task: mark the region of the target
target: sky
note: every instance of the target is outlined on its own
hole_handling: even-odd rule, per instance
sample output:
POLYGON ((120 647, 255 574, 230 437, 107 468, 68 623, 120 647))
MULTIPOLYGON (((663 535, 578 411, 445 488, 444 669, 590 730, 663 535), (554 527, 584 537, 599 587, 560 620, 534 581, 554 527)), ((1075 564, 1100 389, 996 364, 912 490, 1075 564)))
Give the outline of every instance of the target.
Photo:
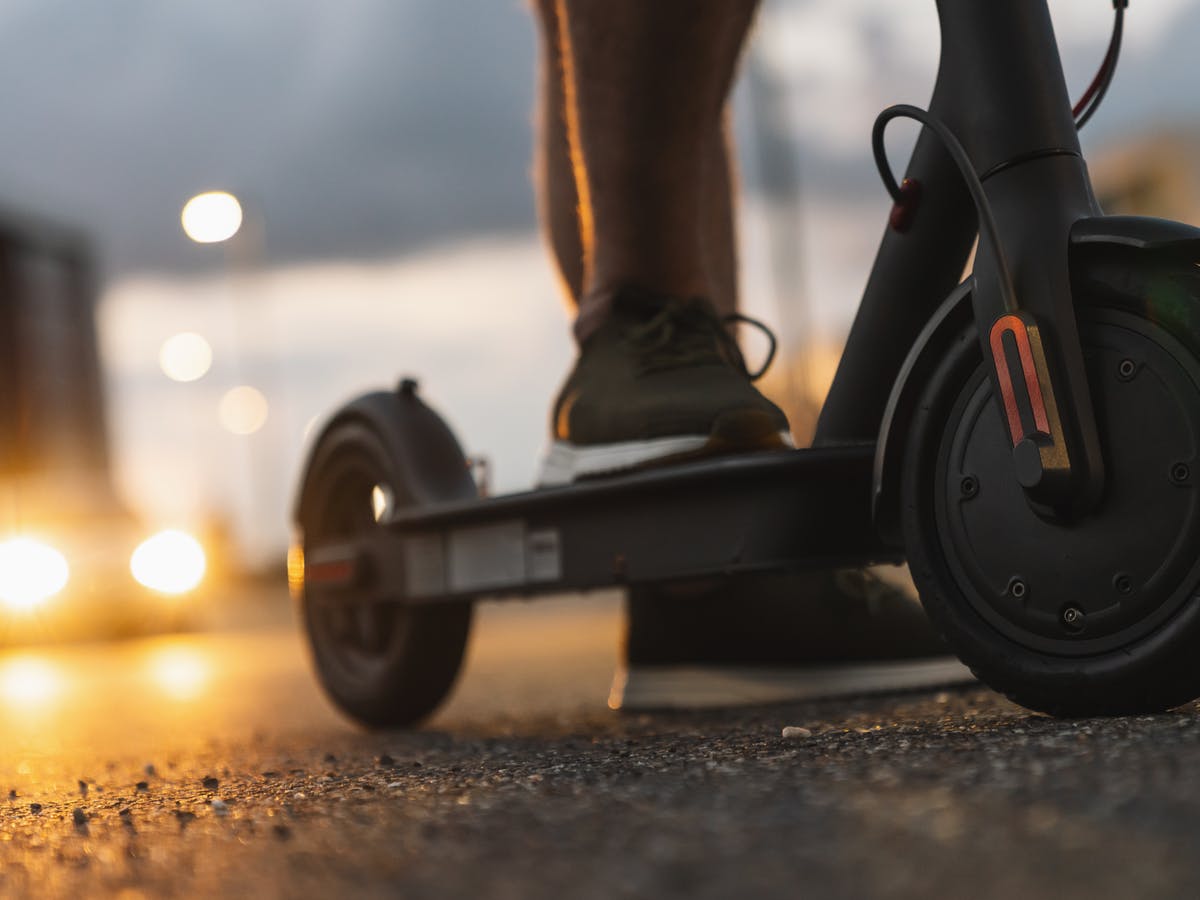
MULTIPOLYGON (((108 379, 118 486, 141 515, 167 525, 214 512, 231 519, 249 557, 267 559, 287 540, 290 495, 312 424, 351 394, 415 373, 471 452, 490 455, 500 489, 532 484, 551 399, 571 360, 568 319, 540 244, 529 176, 536 34, 529 12, 517 0, 258 0, 254 3, 128 0, 86 5, 55 0, 10 0, 0 7, 0 103, 6 127, 0 163, 0 202, 85 227, 96 241, 106 279, 99 315, 108 379), (178 226, 179 209, 191 194, 214 187, 237 192, 263 238, 252 251, 191 244, 178 226), (161 342, 182 329, 202 332, 215 346, 213 370, 191 385, 169 381, 157 366, 161 342), (214 410, 223 391, 241 382, 257 385, 271 402, 266 426, 251 436, 222 432, 214 410)), ((870 121, 890 102, 926 102, 937 64, 936 6, 883 0, 766 0, 749 62, 777 87, 777 115, 764 122, 745 83, 739 88, 736 119, 744 161, 743 258, 746 307, 784 332, 785 348, 836 337, 851 318, 887 205, 869 160, 870 121), (798 172, 795 285, 774 278, 760 159, 782 145, 798 172), (807 298, 804 315, 779 300, 807 298)), ((1085 149, 1098 150, 1141 129, 1200 122, 1200 104, 1191 88, 1200 80, 1200 0, 1135 0, 1127 14, 1126 51, 1106 105, 1085 133, 1085 149)), ((1101 0, 1050 0, 1071 91, 1080 93, 1100 60, 1111 26, 1111 5, 1101 0)))

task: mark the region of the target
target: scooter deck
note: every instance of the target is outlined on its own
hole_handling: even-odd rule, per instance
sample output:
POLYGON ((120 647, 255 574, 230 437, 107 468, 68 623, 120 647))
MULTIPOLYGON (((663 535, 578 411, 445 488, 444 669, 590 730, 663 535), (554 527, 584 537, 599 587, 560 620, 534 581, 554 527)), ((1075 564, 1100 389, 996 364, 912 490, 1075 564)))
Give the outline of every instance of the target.
POLYGON ((342 595, 355 601, 429 603, 546 593, 744 573, 902 561, 900 549, 883 543, 870 521, 874 445, 778 451, 692 462, 551 488, 437 506, 400 509, 377 530, 348 541, 309 547, 305 578, 310 594, 342 595))

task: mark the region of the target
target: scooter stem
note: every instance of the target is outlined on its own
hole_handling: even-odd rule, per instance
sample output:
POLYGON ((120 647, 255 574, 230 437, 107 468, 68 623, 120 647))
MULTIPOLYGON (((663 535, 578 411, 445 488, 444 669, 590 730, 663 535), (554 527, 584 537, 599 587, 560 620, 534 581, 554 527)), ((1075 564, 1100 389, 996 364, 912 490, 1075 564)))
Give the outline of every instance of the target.
MULTIPOLYGON (((938 0, 942 40, 941 61, 929 112, 945 123, 966 151, 985 188, 1016 289, 1017 309, 1005 308, 989 244, 980 243, 972 302, 983 354, 990 361, 995 401, 1009 426, 1017 476, 1038 511, 1069 517, 1094 508, 1103 489, 1103 464, 1072 301, 1068 253, 1073 223, 1100 214, 1082 156, 1046 0, 938 0)), ((977 219, 961 186, 961 175, 924 129, 905 177, 921 184, 918 206, 890 224, 818 426, 817 444, 834 444, 872 438, 900 362, 880 353, 878 347, 908 346, 962 271, 965 244, 977 229, 977 219)))

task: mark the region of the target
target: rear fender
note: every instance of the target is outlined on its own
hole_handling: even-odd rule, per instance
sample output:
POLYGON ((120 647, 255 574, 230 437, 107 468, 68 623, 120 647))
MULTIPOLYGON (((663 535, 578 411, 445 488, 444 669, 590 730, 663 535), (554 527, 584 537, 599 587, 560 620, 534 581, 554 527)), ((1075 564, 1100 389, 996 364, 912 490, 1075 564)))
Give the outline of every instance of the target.
MULTIPOLYGON (((302 485, 306 482, 314 454, 326 435, 346 422, 357 422, 366 426, 382 440, 399 471, 403 487, 407 494, 404 505, 413 504, 420 506, 477 496, 478 491, 466 459, 454 434, 438 414, 421 400, 417 393, 415 380, 404 379, 395 391, 378 391, 361 395, 340 408, 323 428, 313 444, 303 470, 302 485)), ((296 523, 304 521, 304 511, 298 501, 294 514, 296 523)))

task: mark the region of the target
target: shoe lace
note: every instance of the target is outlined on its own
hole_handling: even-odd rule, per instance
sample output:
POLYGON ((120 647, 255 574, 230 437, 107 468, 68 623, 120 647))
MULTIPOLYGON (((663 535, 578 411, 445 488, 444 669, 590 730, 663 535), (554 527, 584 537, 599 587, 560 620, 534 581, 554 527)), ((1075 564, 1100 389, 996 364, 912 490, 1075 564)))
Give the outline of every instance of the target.
POLYGON ((777 340, 772 331, 762 322, 739 313, 718 316, 708 300, 697 298, 669 298, 656 313, 648 319, 629 328, 626 333, 629 339, 641 352, 643 371, 648 371, 717 362, 731 364, 751 381, 756 381, 767 371, 776 354, 777 340), (725 325, 742 322, 758 329, 768 338, 769 346, 765 360, 757 370, 750 371, 737 342, 725 325))

